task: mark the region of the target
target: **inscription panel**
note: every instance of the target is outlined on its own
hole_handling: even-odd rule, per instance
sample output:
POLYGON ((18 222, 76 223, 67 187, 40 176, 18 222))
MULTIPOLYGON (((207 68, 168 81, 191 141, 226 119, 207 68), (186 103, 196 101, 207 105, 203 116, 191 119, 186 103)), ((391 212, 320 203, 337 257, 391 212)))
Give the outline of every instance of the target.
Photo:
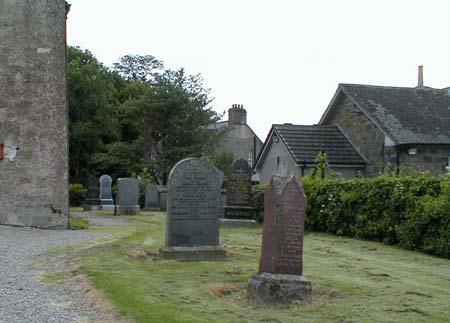
POLYGON ((251 173, 252 171, 247 162, 243 159, 238 159, 232 165, 228 183, 227 192, 227 206, 250 206, 251 192, 251 173))

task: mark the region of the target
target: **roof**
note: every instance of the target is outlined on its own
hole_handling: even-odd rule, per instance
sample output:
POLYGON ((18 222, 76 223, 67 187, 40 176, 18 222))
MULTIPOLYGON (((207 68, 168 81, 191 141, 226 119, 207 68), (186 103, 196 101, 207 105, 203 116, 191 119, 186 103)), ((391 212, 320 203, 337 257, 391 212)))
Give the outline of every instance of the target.
MULTIPOLYGON (((215 132, 224 130, 228 128, 229 126, 229 121, 218 121, 220 122, 212 123, 206 126, 206 129, 211 131, 215 131, 215 132)), ((257 140, 258 142, 262 144, 262 142, 253 130, 248 124, 243 124, 239 126, 243 126, 247 127, 257 140)))
POLYGON ((351 84, 340 84, 335 96, 320 121, 320 125, 325 121, 329 112, 332 108, 337 97, 342 93, 348 96, 369 119, 396 144, 450 144, 450 95, 448 89, 435 89, 427 87, 418 87, 414 88, 378 86, 351 84))
POLYGON ((318 154, 323 150, 327 155, 327 160, 330 165, 365 165, 366 161, 364 159, 353 146, 342 132, 337 126, 323 125, 308 125, 274 124, 265 143, 262 151, 258 159, 258 163, 264 152, 265 148, 269 145, 274 134, 280 139, 298 165, 305 164, 314 164, 318 154))
POLYGON ((206 129, 211 130, 220 130, 224 129, 228 127, 228 121, 220 121, 218 122, 212 123, 206 126, 206 129))

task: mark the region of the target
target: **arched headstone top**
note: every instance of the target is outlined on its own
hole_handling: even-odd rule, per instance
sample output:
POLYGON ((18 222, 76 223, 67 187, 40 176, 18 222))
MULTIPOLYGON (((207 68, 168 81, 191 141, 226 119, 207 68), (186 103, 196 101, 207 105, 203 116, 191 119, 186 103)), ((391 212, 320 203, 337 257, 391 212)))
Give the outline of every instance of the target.
POLYGON ((217 181, 221 184, 223 180, 223 173, 214 166, 209 163, 205 160, 198 158, 188 158, 182 160, 175 164, 175 166, 170 170, 168 182, 170 187, 170 183, 179 179, 180 174, 186 175, 189 174, 193 175, 196 169, 202 169, 202 172, 208 173, 212 176, 211 180, 217 181))
POLYGON ((105 183, 105 184, 109 183, 110 184, 112 183, 112 179, 111 176, 107 175, 102 175, 99 180, 100 183, 105 183))

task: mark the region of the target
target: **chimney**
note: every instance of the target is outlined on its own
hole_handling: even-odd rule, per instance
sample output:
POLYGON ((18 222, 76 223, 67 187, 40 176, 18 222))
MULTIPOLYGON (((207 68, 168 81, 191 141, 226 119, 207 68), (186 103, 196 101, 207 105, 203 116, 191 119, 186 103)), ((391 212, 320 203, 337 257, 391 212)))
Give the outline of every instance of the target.
POLYGON ((417 87, 422 87, 424 86, 423 73, 423 66, 421 65, 419 66, 418 67, 418 83, 417 87))
POLYGON ((228 122, 229 126, 234 125, 245 125, 247 122, 247 113, 242 104, 233 104, 231 108, 228 111, 228 122))

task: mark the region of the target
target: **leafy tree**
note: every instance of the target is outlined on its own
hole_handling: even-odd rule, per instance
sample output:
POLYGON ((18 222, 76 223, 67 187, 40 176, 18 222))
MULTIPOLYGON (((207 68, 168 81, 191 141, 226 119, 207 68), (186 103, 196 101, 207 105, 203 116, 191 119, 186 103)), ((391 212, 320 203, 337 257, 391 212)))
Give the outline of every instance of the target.
POLYGON ((219 116, 208 106, 211 101, 208 90, 204 88, 200 75, 187 75, 183 69, 174 71, 169 69, 161 70, 158 61, 152 56, 139 57, 128 55, 125 61, 123 57, 120 63, 114 65, 118 73, 127 79, 126 86, 121 93, 125 100, 117 108, 117 113, 121 137, 120 142, 111 143, 106 147, 106 151, 95 155, 95 160, 99 166, 105 169, 127 169, 129 173, 142 173, 145 169, 152 181, 161 184, 165 184, 170 170, 176 162, 187 157, 200 157, 207 154, 212 146, 216 135, 206 129, 207 125, 218 120, 219 116), (132 71, 143 71, 140 74, 132 71), (139 66, 140 62, 146 66, 139 66))
POLYGON ((150 82, 154 81, 155 77, 160 73, 163 68, 163 63, 151 55, 127 55, 120 58, 118 62, 113 64, 115 71, 121 76, 125 79, 129 81, 134 80, 139 80, 145 82, 150 82))
POLYGON ((327 162, 327 157, 326 152, 322 151, 320 152, 319 152, 315 160, 316 165, 311 174, 311 177, 316 178, 317 176, 322 179, 324 179, 329 171, 329 168, 327 162))
POLYGON ((110 144, 119 139, 119 125, 115 113, 119 98, 117 94, 125 83, 121 77, 109 71, 87 50, 82 50, 77 47, 68 47, 67 53, 68 59, 68 87, 69 109, 69 138, 70 170, 71 182, 83 182, 89 173, 95 172, 91 157, 95 153, 104 151, 107 144, 110 144))
POLYGON ((219 155, 213 155, 209 156, 206 158, 209 162, 213 164, 220 170, 224 173, 225 179, 228 179, 230 172, 231 167, 235 159, 232 153, 231 153, 224 152, 219 155))

